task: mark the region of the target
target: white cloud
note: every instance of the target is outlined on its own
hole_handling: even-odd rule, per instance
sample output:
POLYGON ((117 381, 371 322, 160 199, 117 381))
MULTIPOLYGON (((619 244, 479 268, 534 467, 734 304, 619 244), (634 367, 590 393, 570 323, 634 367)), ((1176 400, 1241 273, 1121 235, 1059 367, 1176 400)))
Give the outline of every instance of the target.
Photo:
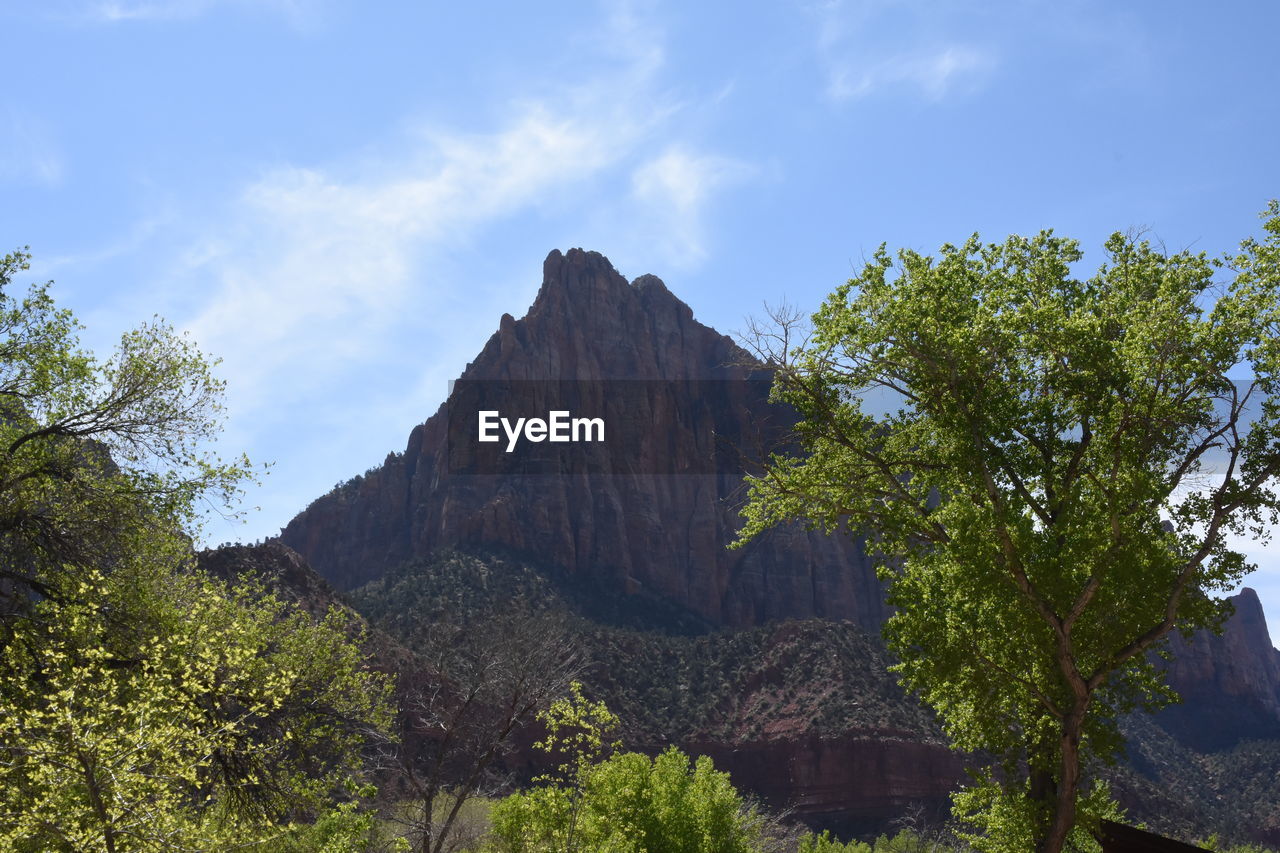
POLYGON ((715 192, 744 180, 753 174, 753 169, 740 161, 716 155, 699 155, 674 145, 657 157, 641 164, 632 174, 632 194, 643 206, 657 242, 656 246, 668 261, 679 266, 689 266, 703 259, 707 253, 704 243, 704 218, 706 205, 715 192))
POLYGON ((168 2, 101 2, 92 6, 89 11, 89 16, 110 22, 136 20, 173 19, 193 17, 203 13, 213 4, 213 0, 168 0, 168 2))
POLYGON ((61 17, 72 20, 111 24, 138 21, 173 21, 193 19, 223 8, 238 8, 253 12, 264 12, 282 17, 295 27, 302 29, 313 27, 319 19, 324 0, 96 0, 86 3, 81 0, 60 3, 53 11, 57 14, 58 7, 62 9, 61 17))
POLYGON ((344 178, 317 169, 285 168, 268 174, 244 191, 233 214, 238 222, 229 232, 190 250, 195 273, 211 288, 208 300, 187 326, 206 349, 223 354, 237 397, 254 407, 277 395, 282 371, 291 374, 290 388, 296 392, 349 371, 377 353, 384 339, 380 332, 399 322, 408 303, 429 311, 432 294, 410 286, 432 278, 419 264, 433 247, 464 242, 480 226, 536 206, 542 197, 600 170, 626 149, 626 129, 614 134, 573 116, 556 116, 534 107, 493 133, 466 136, 440 133, 418 142, 424 147, 373 173, 344 178))
POLYGON ((996 65, 995 55, 967 41, 930 34, 930 22, 940 15, 937 7, 893 0, 869 0, 851 5, 841 0, 831 0, 809 8, 817 23, 817 52, 826 74, 826 95, 836 100, 856 99, 887 91, 912 91, 935 100, 981 80, 984 73, 996 65))
POLYGON ((974 79, 977 74, 991 67, 992 61, 986 54, 972 47, 963 45, 952 45, 930 51, 892 57, 864 66, 849 62, 832 62, 828 84, 828 94, 838 100, 860 98, 889 88, 902 87, 915 89, 932 99, 940 99, 957 86, 974 79))

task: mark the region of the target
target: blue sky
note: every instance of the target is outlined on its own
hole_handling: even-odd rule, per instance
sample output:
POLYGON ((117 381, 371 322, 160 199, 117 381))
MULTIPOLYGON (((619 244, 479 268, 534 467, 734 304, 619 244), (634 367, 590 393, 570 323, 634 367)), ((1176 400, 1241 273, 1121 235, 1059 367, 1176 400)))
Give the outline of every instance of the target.
MULTIPOLYGON (((55 295, 86 323, 85 342, 105 353, 122 331, 158 313, 194 335, 230 384, 226 446, 275 463, 246 526, 211 528, 211 542, 269 536, 310 500, 404 446, 409 429, 432 413, 505 312, 522 316, 539 286, 541 262, 550 249, 580 246, 606 253, 625 276, 656 273, 707 323, 728 332, 770 300, 812 308, 881 242, 928 251, 977 231, 990 240, 1049 227, 1083 241, 1092 265, 1107 233, 1144 226, 1169 247, 1221 253, 1258 230, 1257 213, 1280 192, 1278 5, 1268 2, 794 2, 358 3, 345 0, 48 0, 0 5, 6 45, 0 64, 0 236, 8 247, 30 244, 36 260, 31 279, 55 278, 55 295)), ((1280 637, 1280 560, 1251 545, 1264 570, 1252 579, 1268 607, 1273 637, 1280 637)))

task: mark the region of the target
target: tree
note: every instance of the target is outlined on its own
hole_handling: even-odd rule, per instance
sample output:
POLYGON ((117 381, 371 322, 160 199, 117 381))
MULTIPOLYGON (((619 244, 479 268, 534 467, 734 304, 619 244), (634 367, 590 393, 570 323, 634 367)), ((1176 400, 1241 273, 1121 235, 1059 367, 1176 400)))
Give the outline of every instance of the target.
POLYGON ((335 786, 359 770, 365 731, 389 724, 386 680, 364 668, 363 657, 337 613, 317 624, 256 588, 224 586, 196 572, 192 549, 206 502, 226 512, 251 472, 246 459, 223 463, 207 449, 220 429, 221 387, 198 349, 159 320, 126 334, 113 358, 102 364, 78 346, 73 315, 55 307, 45 284, 18 301, 7 292, 14 275, 28 267, 25 251, 0 258, 0 791, 0 844, 17 851, 226 849, 282 836, 289 821, 326 809, 335 786))
POLYGON ((709 757, 690 758, 674 746, 652 759, 640 753, 612 753, 616 746, 608 741, 619 721, 602 703, 586 700, 576 683, 571 696, 552 705, 541 717, 550 733, 539 745, 545 751, 566 753, 568 758, 556 774, 543 777, 541 786, 509 796, 494 807, 492 815, 496 848, 504 853, 543 853, 659 851, 663 853, 756 853, 765 849, 766 833, 774 828, 769 820, 744 802, 726 773, 716 771, 709 757))
POLYGON ((403 691, 401 736, 388 752, 387 763, 406 784, 414 796, 404 821, 409 827, 415 853, 442 853, 461 849, 472 840, 462 819, 469 798, 497 787, 493 774, 502 760, 514 747, 514 737, 535 719, 536 715, 565 693, 581 668, 581 661, 560 616, 531 613, 515 605, 508 612, 461 625, 443 622, 427 627, 416 645, 430 670, 403 691))
POLYGON ((104 363, 80 348, 76 333, 79 327, 70 311, 56 308, 47 284, 33 286, 22 300, 9 294, 15 275, 28 268, 30 255, 19 250, 0 259, 0 554, 0 618, 26 609, 33 593, 46 598, 62 598, 86 572, 104 570, 138 552, 182 550, 182 539, 196 536, 203 511, 210 506, 226 511, 253 470, 244 456, 226 463, 209 449, 221 429, 223 384, 212 376, 209 363, 189 340, 158 320, 125 334, 114 356, 104 363))
POLYGON ((0 846, 17 851, 82 850, 128 851, 227 848, 280 838, 292 820, 325 811, 335 788, 359 773, 367 729, 390 726, 386 680, 362 668, 362 655, 338 612, 319 623, 252 588, 230 588, 197 574, 116 572, 84 581, 73 601, 45 600, 33 609, 32 626, 0 653, 0 745, 0 789, 6 793, 0 811, 0 846))
POLYGON ((1115 720, 1130 709, 1156 707, 1171 698, 1149 658, 1170 631, 1217 625, 1225 612, 1213 594, 1230 590, 1252 567, 1226 542, 1228 534, 1265 538, 1279 507, 1274 488, 1280 458, 1280 208, 1273 202, 1265 215, 1265 238, 1245 240, 1238 255, 1220 263, 1188 252, 1165 253, 1132 236, 1114 234, 1106 243, 1106 261, 1094 276, 1079 280, 1070 270, 1083 257, 1076 243, 1048 232, 984 246, 976 236, 931 258, 904 249, 896 266, 884 247, 815 313, 809 334, 785 312, 773 328, 757 328, 756 348, 776 364, 776 396, 799 410, 802 454, 774 456, 764 473, 751 479, 743 541, 781 521, 802 518, 830 530, 843 523, 868 535, 895 610, 884 629, 904 683, 936 708, 958 748, 992 754, 1004 765, 957 801, 987 821, 979 845, 989 849, 1060 851, 1080 818, 1087 826, 1109 802, 1102 791, 1083 796, 1088 758, 1113 759, 1122 745, 1115 720), (1251 382, 1232 382, 1232 369, 1242 363, 1253 369, 1251 382), (866 402, 868 392, 884 395, 889 411, 879 412, 866 402))

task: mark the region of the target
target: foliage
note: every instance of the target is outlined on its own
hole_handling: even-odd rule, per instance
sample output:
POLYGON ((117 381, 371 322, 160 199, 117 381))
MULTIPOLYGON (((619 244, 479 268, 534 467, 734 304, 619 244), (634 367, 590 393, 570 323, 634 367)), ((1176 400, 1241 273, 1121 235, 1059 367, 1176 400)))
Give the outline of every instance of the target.
POLYGON ((1277 853, 1273 849, 1254 844, 1227 845, 1220 842, 1215 834, 1198 845, 1216 853, 1277 853))
MULTIPOLYGON (((1021 853, 1035 848, 1037 833, 1044 823, 1047 804, 1031 796, 1025 781, 1021 785, 1001 784, 990 775, 979 776, 975 783, 956 793, 954 797, 954 815, 971 826, 977 831, 960 833, 960 837, 980 853, 1021 853)), ((1084 853, 1097 853, 1102 849, 1092 835, 1102 820, 1122 821, 1123 816, 1111 797, 1109 788, 1105 783, 1098 782, 1079 795, 1079 812, 1082 817, 1072 829, 1068 842, 1070 849, 1084 853)))
POLYGON ((226 587, 193 571, 191 537, 198 533, 205 504, 226 509, 251 473, 246 459, 225 463, 208 449, 220 428, 222 386, 196 347, 158 320, 126 334, 112 359, 101 363, 79 347, 73 315, 55 307, 46 284, 17 299, 6 292, 29 258, 21 251, 0 259, 0 791, 0 846, 19 851, 228 849, 258 843, 283 843, 291 822, 328 810, 336 784, 359 770, 364 732, 389 725, 386 680, 367 670, 340 614, 315 623, 255 587, 226 587))
MULTIPOLYGON (((373 811, 361 809, 359 799, 353 799, 337 805, 311 823, 294 828, 288 835, 272 843, 273 853, 376 853, 406 853, 410 848, 406 839, 389 836, 373 811)), ((372 785, 366 785, 352 792, 360 797, 372 797, 376 792, 372 785)))
POLYGON ((541 777, 542 786, 512 795, 496 804, 491 814, 496 849, 508 853, 558 851, 698 853, 726 853, 758 851, 768 821, 744 803, 725 773, 715 771, 711 760, 703 755, 694 762, 674 746, 652 759, 639 753, 613 753, 619 744, 609 741, 620 721, 602 702, 586 699, 578 682, 572 683, 569 696, 557 701, 539 715, 549 734, 536 745, 546 753, 567 755, 557 773, 541 777))
POLYGON ((844 843, 832 838, 827 830, 818 835, 811 834, 801 838, 798 846, 797 853, 874 853, 874 848, 867 844, 856 840, 844 843))
POLYGON ((830 837, 829 832, 824 831, 821 835, 810 834, 801 838, 796 853, 949 853, 967 848, 940 841, 927 839, 913 831, 904 829, 891 836, 881 835, 872 843, 854 840, 844 843, 830 837))
POLYGON ((746 806, 725 773, 715 771, 711 760, 704 756, 691 763, 689 758, 673 746, 653 759, 638 753, 620 753, 589 767, 577 780, 582 800, 576 804, 572 788, 548 785, 510 796, 493 809, 494 832, 498 850, 523 853, 535 851, 636 851, 663 851, 667 853, 726 853, 754 851, 759 817, 746 806))
POLYGON ((586 699, 581 682, 573 681, 569 687, 569 695, 558 699, 537 715, 547 732, 544 739, 535 743, 535 747, 547 753, 566 755, 569 759, 558 767, 558 777, 544 777, 542 781, 572 783, 589 772, 591 766, 618 749, 622 743, 609 740, 619 728, 620 720, 603 702, 586 699))
POLYGON ((1227 535, 1264 536, 1279 507, 1272 483, 1280 466, 1280 298, 1280 206, 1271 204, 1264 242, 1245 240, 1226 286, 1213 280, 1219 264, 1186 252, 1168 255, 1118 233, 1106 243, 1108 262, 1089 280, 1073 278, 1070 267, 1082 257, 1076 243, 1047 233, 984 246, 976 237, 933 258, 903 250, 897 268, 884 247, 814 315, 812 335, 797 344, 794 316, 762 334, 757 347, 777 365, 777 395, 799 410, 803 457, 775 456, 765 474, 752 479, 744 540, 781 521, 804 517, 820 527, 870 530, 896 613, 885 627, 905 684, 938 710, 957 747, 999 757, 1009 792, 1044 804, 1031 818, 1035 848, 1059 851, 1076 820, 1083 761, 1114 758, 1122 744, 1115 721, 1128 710, 1156 708, 1170 698, 1146 656, 1172 630, 1217 624, 1224 612, 1209 594, 1229 590, 1252 567, 1227 545, 1227 535), (862 403, 867 391, 891 395, 891 411, 879 415, 862 403), (1256 378, 1242 389, 1228 375, 1242 361, 1256 378))
POLYGON ((222 383, 211 375, 209 364, 189 340, 158 320, 124 334, 113 357, 102 363, 80 348, 75 332, 80 328, 69 311, 55 307, 47 284, 33 286, 22 300, 8 294, 14 275, 28 268, 29 255, 21 251, 0 258, 0 551, 8 557, 0 566, 0 611, 22 608, 31 590, 50 597, 87 571, 100 570, 179 531, 195 535, 206 503, 227 508, 252 473, 246 458, 225 462, 208 449, 220 430, 222 383))
POLYGON ((337 783, 359 770, 365 728, 389 726, 386 681, 362 669, 360 653, 337 618, 316 624, 273 599, 190 575, 115 575, 83 582, 75 602, 44 601, 35 607, 33 627, 3 649, 0 718, 0 787, 7 792, 0 816, 0 839, 16 850, 180 850, 274 838, 291 817, 323 809, 337 783), (115 621, 127 616, 128 631, 115 621))

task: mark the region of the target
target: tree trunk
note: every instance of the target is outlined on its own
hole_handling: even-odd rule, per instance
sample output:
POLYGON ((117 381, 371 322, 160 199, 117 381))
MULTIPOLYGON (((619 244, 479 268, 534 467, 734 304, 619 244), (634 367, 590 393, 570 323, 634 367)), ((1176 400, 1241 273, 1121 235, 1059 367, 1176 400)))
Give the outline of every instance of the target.
POLYGON ((422 833, 417 853, 432 853, 434 846, 434 829, 433 822, 435 793, 434 786, 431 786, 423 798, 422 805, 422 833))
POLYGON ((116 849, 115 840, 115 834, 108 809, 103 797, 99 778, 96 771, 97 765, 95 758, 81 751, 76 754, 84 774, 84 778, 92 807, 102 826, 104 848, 107 853, 115 853, 116 849))
POLYGON ((1050 802, 1050 822, 1046 833, 1037 846, 1038 853, 1061 853, 1076 820, 1077 797, 1080 780, 1080 745, 1085 713, 1085 707, 1078 706, 1071 711, 1063 722, 1060 744, 1060 757, 1059 776, 1056 782, 1056 792, 1050 802))

